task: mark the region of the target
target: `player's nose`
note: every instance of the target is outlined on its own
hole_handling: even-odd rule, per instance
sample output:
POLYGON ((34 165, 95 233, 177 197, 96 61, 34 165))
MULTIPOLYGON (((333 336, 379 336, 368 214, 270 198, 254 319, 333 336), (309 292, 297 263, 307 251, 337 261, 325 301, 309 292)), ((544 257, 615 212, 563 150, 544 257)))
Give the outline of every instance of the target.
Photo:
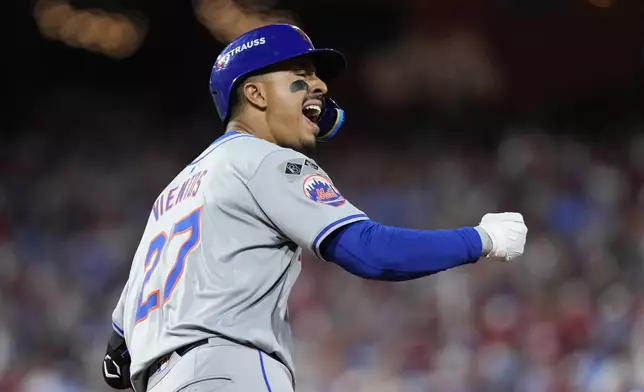
POLYGON ((315 95, 326 95, 328 92, 328 88, 325 82, 318 77, 317 75, 313 75, 310 80, 309 82, 310 88, 310 93, 314 94, 315 95))

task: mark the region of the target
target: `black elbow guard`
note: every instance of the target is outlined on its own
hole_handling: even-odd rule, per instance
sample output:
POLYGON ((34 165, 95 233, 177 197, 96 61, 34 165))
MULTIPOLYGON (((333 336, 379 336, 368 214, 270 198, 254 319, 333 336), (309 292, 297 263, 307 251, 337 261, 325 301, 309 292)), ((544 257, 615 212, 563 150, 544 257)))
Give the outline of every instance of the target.
POLYGON ((124 338, 115 332, 113 332, 108 343, 106 354, 103 361, 103 367, 102 372, 106 383, 112 388, 121 390, 125 389, 132 388, 130 377, 130 369, 131 359, 124 338))

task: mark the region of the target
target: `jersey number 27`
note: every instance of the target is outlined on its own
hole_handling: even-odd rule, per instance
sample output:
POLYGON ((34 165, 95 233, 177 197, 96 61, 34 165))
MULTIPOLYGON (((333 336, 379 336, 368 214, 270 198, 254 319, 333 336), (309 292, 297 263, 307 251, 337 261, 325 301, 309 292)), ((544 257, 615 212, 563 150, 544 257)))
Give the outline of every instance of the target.
POLYGON ((146 255, 144 268, 146 272, 144 278, 139 295, 136 311, 135 325, 148 318, 149 313, 166 303, 170 298, 176 286, 183 274, 184 267, 187 256, 196 246, 200 240, 200 225, 202 208, 199 207, 177 222, 174 226, 169 236, 164 232, 159 233, 151 240, 148 251, 146 255), (145 288, 156 268, 166 245, 177 236, 185 233, 189 233, 187 238, 180 247, 174 264, 167 274, 161 294, 159 287, 149 294, 144 301, 143 294, 145 288))

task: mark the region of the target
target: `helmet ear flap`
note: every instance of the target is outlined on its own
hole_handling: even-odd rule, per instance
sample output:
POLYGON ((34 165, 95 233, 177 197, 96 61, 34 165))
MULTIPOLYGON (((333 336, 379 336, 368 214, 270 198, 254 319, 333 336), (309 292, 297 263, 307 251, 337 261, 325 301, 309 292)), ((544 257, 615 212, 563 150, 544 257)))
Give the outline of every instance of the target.
POLYGON ((317 123, 320 129, 317 139, 320 141, 327 141, 333 138, 339 131, 345 120, 345 114, 343 109, 341 109, 337 103, 330 98, 326 97, 323 111, 317 123))

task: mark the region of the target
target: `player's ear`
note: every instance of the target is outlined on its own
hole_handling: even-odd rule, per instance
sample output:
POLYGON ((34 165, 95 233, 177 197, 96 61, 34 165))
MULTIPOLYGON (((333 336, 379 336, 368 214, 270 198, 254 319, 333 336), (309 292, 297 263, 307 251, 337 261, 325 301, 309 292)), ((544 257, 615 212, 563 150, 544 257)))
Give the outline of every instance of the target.
POLYGON ((260 78, 256 77, 250 77, 244 84, 242 89, 242 93, 246 101, 253 106, 261 110, 265 110, 267 106, 267 102, 266 85, 262 82, 260 78))

